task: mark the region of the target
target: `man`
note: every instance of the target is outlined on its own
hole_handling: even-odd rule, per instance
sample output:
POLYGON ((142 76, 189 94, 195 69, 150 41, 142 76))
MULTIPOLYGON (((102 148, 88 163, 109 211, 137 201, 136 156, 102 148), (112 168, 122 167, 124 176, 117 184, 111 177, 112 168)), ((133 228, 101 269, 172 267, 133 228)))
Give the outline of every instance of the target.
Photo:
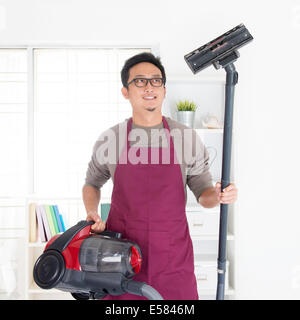
MULTIPOLYGON (((123 87, 121 91, 124 98, 129 100, 132 107, 132 118, 125 122, 125 137, 123 145, 120 137, 118 142, 120 153, 116 164, 102 162, 98 152, 104 144, 100 139, 96 142, 91 160, 87 171, 86 182, 83 188, 83 199, 87 213, 87 220, 96 222, 91 229, 97 233, 105 229, 122 233, 123 237, 136 243, 140 246, 143 258, 142 267, 135 280, 145 282, 156 289, 164 299, 184 299, 191 300, 198 300, 197 285, 194 273, 194 255, 185 212, 186 200, 186 184, 190 187, 199 203, 204 207, 211 208, 221 203, 233 203, 237 198, 237 189, 233 183, 221 192, 220 182, 213 186, 208 168, 208 153, 194 130, 187 127, 169 118, 162 116, 162 104, 166 94, 165 84, 166 80, 165 72, 160 60, 149 53, 141 53, 127 60, 121 72, 123 87), (100 190, 103 185, 111 176, 114 184, 111 201, 111 208, 105 225, 98 213, 98 207, 100 199, 100 190), (136 129, 144 130, 151 143, 134 144, 129 135, 136 129), (200 145, 202 152, 196 152, 196 156, 179 161, 180 145, 195 150, 195 145, 200 145), (182 139, 181 143, 176 142, 169 133, 176 129, 180 131, 189 130, 195 139, 182 139), (152 143, 152 131, 156 130, 164 130, 164 140, 154 147, 152 143), (138 156, 145 155, 147 162, 128 161, 131 154, 138 156), (169 161, 163 163, 164 151, 168 151, 169 161), (153 163, 152 157, 155 153, 160 161, 153 163)), ((131 294, 126 294, 118 297, 108 296, 104 299, 145 299, 131 294)), ((116 132, 120 129, 116 126, 110 129, 116 132)), ((184 155, 188 151, 184 148, 184 155)))

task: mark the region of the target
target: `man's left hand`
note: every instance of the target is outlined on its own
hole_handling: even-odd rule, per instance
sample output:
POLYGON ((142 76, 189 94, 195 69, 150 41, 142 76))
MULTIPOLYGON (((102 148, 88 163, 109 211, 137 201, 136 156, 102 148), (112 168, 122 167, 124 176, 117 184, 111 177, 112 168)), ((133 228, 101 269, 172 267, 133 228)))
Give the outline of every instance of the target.
POLYGON ((238 190, 235 185, 234 183, 229 184, 226 188, 225 187, 221 193, 221 183, 219 182, 217 182, 215 187, 218 197, 220 203, 225 204, 230 204, 236 201, 237 200, 237 196, 238 190))

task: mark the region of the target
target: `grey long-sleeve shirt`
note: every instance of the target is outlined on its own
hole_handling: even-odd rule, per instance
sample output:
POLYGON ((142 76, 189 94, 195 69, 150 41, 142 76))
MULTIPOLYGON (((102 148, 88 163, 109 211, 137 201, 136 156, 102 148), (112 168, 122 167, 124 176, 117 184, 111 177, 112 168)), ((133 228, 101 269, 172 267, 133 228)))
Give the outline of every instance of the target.
MULTIPOLYGON (((165 118, 169 126, 171 135, 173 139, 175 151, 178 163, 180 164, 185 197, 187 201, 186 184, 190 188, 197 200, 202 192, 207 189, 213 187, 212 178, 209 169, 209 156, 205 147, 196 131, 166 116, 165 118)), ((114 175, 117 163, 122 150, 125 145, 127 125, 128 118, 126 120, 110 128, 102 133, 94 145, 92 154, 86 174, 85 185, 90 185, 100 189, 111 177, 114 183, 114 175)), ((129 136, 130 146, 140 147, 147 146, 164 148, 168 146, 168 141, 163 129, 163 121, 158 125, 151 127, 145 127, 137 126, 132 121, 132 129, 129 136)))

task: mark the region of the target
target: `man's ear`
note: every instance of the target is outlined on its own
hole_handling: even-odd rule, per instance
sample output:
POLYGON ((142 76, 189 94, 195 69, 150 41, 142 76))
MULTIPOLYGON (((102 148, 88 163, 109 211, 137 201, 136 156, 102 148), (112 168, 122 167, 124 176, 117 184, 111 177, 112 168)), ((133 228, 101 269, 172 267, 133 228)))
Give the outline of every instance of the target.
POLYGON ((121 91, 123 96, 124 96, 125 99, 129 99, 128 94, 128 89, 126 87, 122 87, 121 91))

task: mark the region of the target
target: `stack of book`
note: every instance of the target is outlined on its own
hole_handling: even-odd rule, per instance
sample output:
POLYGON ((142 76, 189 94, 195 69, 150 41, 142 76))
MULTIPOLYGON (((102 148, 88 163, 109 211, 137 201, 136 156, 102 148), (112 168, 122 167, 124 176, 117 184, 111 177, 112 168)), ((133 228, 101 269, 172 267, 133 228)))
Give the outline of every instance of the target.
POLYGON ((53 236, 57 234, 65 231, 67 227, 66 224, 66 219, 63 213, 61 213, 57 205, 41 205, 34 203, 29 203, 29 219, 30 217, 29 240, 31 242, 35 242, 39 241, 44 242, 49 241, 53 236))

